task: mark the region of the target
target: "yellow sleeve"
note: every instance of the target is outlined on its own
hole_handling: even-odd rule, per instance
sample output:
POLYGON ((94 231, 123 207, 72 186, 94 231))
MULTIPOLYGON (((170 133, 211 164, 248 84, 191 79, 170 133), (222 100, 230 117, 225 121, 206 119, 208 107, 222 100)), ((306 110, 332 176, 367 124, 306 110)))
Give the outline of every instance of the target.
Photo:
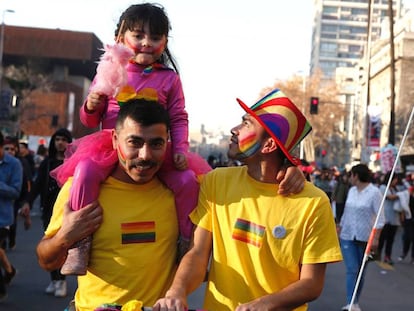
POLYGON ((72 178, 70 178, 63 186, 60 191, 54 205, 53 210, 52 216, 50 220, 50 222, 44 234, 48 237, 54 236, 60 228, 62 223, 64 207, 65 203, 69 200, 70 188, 72 184, 72 178))

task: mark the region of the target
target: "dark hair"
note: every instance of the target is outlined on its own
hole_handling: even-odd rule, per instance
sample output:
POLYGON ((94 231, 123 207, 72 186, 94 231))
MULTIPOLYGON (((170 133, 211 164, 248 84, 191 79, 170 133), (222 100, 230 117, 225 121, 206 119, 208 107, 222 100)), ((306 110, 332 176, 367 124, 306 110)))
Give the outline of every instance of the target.
POLYGON ((45 145, 41 144, 40 146, 39 144, 36 154, 39 155, 47 155, 48 151, 47 147, 45 145))
POLYGON ((3 146, 4 144, 4 137, 2 132, 0 130, 0 146, 3 146))
POLYGON ((57 130, 52 136, 49 143, 49 148, 48 150, 49 158, 53 159, 56 157, 57 153, 55 142, 57 136, 64 137, 67 139, 68 143, 71 143, 72 141, 72 135, 70 131, 65 128, 61 128, 57 130))
POLYGON ((10 136, 6 136, 4 139, 3 145, 10 144, 14 145, 16 149, 16 154, 20 153, 19 152, 20 147, 18 138, 16 137, 10 136))
POLYGON ((388 182, 390 179, 391 177, 391 180, 395 178, 397 178, 397 184, 402 184, 402 178, 401 174, 395 174, 391 175, 391 171, 388 171, 385 175, 383 179, 382 184, 388 184, 388 182))
POLYGON ((170 122, 169 115, 166 109, 160 104, 156 100, 136 99, 132 99, 123 104, 120 108, 117 118, 116 125, 116 130, 122 129, 125 119, 130 118, 141 125, 145 127, 160 123, 165 124, 168 131, 170 128, 170 122))
POLYGON ((367 165, 363 164, 360 164, 356 165, 351 168, 351 172, 353 175, 357 175, 359 180, 362 182, 371 182, 372 180, 372 174, 370 170, 367 165))
MULTIPOLYGON (((146 24, 148 24, 151 34, 158 35, 165 35, 168 39, 169 32, 171 29, 169 19, 164 9, 164 7, 158 4, 146 3, 141 4, 136 4, 129 7, 121 14, 115 32, 115 37, 117 37, 119 33, 123 34, 127 30, 133 31, 138 26, 142 27, 146 24), (120 30, 123 21, 124 21, 124 24, 120 30)), ((166 65, 170 64, 178 74, 178 69, 167 45, 158 62, 166 65)))

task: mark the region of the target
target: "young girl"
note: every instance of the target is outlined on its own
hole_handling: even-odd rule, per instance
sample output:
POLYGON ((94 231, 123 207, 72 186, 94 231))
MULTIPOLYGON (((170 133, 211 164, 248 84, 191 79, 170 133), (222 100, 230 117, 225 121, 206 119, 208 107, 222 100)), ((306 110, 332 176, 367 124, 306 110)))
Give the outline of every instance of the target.
MULTIPOLYGON (((161 179, 175 194, 181 239, 188 243, 192 232, 192 225, 188 215, 196 205, 199 188, 197 176, 206 173, 211 169, 207 162, 199 156, 188 152, 188 115, 186 111, 182 86, 176 66, 167 45, 170 26, 169 20, 162 7, 147 3, 130 6, 120 17, 115 34, 119 41, 134 51, 134 56, 127 66, 128 81, 115 98, 94 92, 90 92, 85 103, 80 111, 80 119, 85 126, 93 128, 100 125, 104 131, 87 136, 75 143, 76 151, 68 158, 60 169, 54 172, 54 176, 60 183, 64 183, 72 175, 74 179, 71 191, 70 206, 75 211, 98 198, 99 186, 109 174, 117 161, 117 155, 113 152, 109 132, 104 130, 114 128, 119 108, 122 103, 134 98, 155 99, 166 107, 170 114, 171 128, 171 141, 163 167, 158 175, 161 179), (175 70, 168 68, 169 63, 175 70)), ((69 250, 67 259, 62 269, 62 273, 82 275, 86 273, 87 259, 80 258, 88 255, 89 251, 86 246, 69 250)), ((91 86, 91 91, 97 82, 96 76, 91 86)))

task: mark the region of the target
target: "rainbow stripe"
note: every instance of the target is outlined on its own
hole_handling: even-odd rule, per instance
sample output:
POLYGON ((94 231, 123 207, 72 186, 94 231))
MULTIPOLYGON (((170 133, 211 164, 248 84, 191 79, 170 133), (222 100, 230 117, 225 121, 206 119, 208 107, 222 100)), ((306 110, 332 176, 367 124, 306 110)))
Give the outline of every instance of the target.
POLYGON ((238 218, 234 226, 232 236, 233 239, 241 241, 258 247, 261 247, 265 231, 265 227, 240 218, 238 218))
POLYGON ((260 144, 257 138, 257 137, 256 133, 251 133, 251 134, 245 137, 239 137, 239 148, 242 154, 246 157, 253 155, 256 151, 260 149, 260 144))
POLYGON ((144 222, 121 223, 121 232, 122 244, 146 243, 155 242, 156 238, 155 225, 155 221, 148 221, 144 222))

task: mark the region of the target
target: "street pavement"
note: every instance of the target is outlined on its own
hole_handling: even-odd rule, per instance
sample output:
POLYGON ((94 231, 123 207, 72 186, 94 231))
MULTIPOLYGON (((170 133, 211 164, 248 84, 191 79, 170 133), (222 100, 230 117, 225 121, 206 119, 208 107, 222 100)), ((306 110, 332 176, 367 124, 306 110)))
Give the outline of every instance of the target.
MULTIPOLYGON (((35 248, 43 234, 41 222, 39 215, 36 211, 32 218, 32 227, 26 232, 23 227, 23 220, 19 219, 16 249, 8 252, 9 259, 17 269, 18 273, 8 288, 9 297, 5 301, 0 303, 0 310, 15 311, 63 311, 76 290, 76 278, 72 276, 68 277, 68 296, 64 298, 58 298, 44 294, 44 290, 50 281, 49 273, 41 269, 38 265, 35 252, 35 248)), ((376 262, 369 262, 366 266, 366 278, 360 302, 360 306, 363 311, 397 311, 414 310, 414 265, 407 259, 402 263, 397 262, 392 266, 376 262)), ((342 262, 328 265, 324 290, 320 298, 309 304, 309 311, 339 311, 345 303, 345 270, 342 262)), ((204 285, 203 285, 189 297, 189 308, 194 309, 201 309, 204 285)), ((396 238, 393 254, 395 261, 400 253, 401 247, 401 231, 396 238)))

